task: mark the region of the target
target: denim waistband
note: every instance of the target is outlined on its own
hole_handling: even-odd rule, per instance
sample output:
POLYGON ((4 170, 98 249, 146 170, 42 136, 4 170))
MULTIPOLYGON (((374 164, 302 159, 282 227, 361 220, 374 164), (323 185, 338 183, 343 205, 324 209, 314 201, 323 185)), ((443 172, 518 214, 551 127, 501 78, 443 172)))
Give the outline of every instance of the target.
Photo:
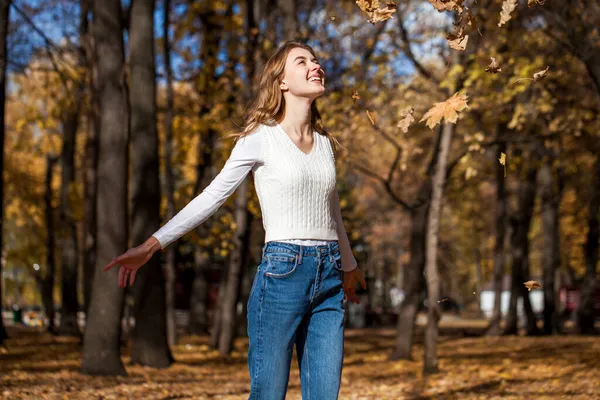
POLYGON ((318 245, 310 246, 291 243, 286 242, 272 241, 267 242, 263 247, 263 257, 266 252, 280 252, 298 255, 300 259, 305 256, 316 256, 320 254, 326 254, 332 257, 339 249, 339 242, 336 240, 327 242, 329 243, 325 245, 318 245))

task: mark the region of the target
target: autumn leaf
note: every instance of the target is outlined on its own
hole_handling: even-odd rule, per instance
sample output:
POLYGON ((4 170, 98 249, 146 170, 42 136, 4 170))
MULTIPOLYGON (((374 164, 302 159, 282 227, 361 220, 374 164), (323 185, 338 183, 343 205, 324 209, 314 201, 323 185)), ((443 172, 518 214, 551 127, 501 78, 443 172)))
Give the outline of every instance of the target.
POLYGON ((373 24, 383 21, 394 17, 391 15, 396 12, 397 8, 396 4, 391 2, 386 4, 386 7, 376 9, 373 14, 369 20, 373 24))
POLYGON ((411 107, 409 109, 402 111, 400 116, 401 118, 397 125, 397 127, 401 129, 403 133, 407 133, 409 127, 414 121, 413 112, 414 114, 414 109, 415 108, 411 107))
POLYGON ((491 59, 491 61, 489 65, 485 68, 485 72, 493 73, 497 73, 502 71, 502 70, 498 65, 495 58, 494 57, 490 57, 491 59))
POLYGON ((353 95, 352 93, 352 97, 354 104, 356 101, 356 100, 360 99, 360 97, 357 90, 354 90, 353 95))
POLYGON ((535 281, 526 281, 528 282, 524 282, 524 284, 528 289, 528 291, 531 291, 533 289, 538 289, 542 288, 542 286, 539 282, 535 281))
POLYGON ((501 152, 501 155, 499 159, 500 164, 504 166, 504 177, 506 177, 506 154, 503 152, 501 152))
POLYGON ((532 7, 531 6, 536 4, 539 5, 544 5, 545 1, 546 0, 528 0, 528 7, 532 7))
POLYGON ((504 0, 502 6, 502 10, 500 14, 500 20, 498 24, 499 28, 500 27, 504 24, 505 24, 511 19, 511 15, 512 11, 516 8, 517 4, 517 0, 504 0))
POLYGON ((464 0, 428 0, 438 12, 449 11, 455 10, 462 13, 462 8, 461 6, 464 0))
POLYGON ((367 13, 369 17, 368 21, 374 24, 392 18, 392 14, 396 12, 397 7, 395 3, 390 1, 381 9, 379 0, 356 0, 356 3, 363 12, 367 13))
POLYGON ((458 116, 458 112, 459 112, 468 107, 467 102, 467 95, 459 92, 456 93, 450 98, 443 102, 434 103, 433 107, 427 111, 420 121, 421 122, 425 120, 428 127, 432 130, 444 117, 447 123, 456 123, 458 116))
POLYGON ((534 73, 533 78, 534 81, 538 81, 538 80, 542 79, 548 75, 549 67, 548 65, 544 70, 534 73))
POLYGON ((332 15, 329 17, 331 21, 335 21, 336 17, 335 15, 332 15))
POLYGON ((464 34, 464 29, 459 29, 458 33, 450 33, 447 35, 447 39, 449 46, 453 49, 461 51, 465 50, 468 40, 468 35, 464 34))
POLYGON ((375 121, 373 116, 371 112, 368 110, 366 110, 367 115, 369 119, 373 126, 374 124, 375 126, 375 121))
POLYGON ((520 78, 510 83, 511 84, 524 80, 531 80, 535 82, 536 82, 542 79, 548 75, 549 70, 549 66, 548 66, 543 70, 539 71, 533 74, 533 78, 520 78))

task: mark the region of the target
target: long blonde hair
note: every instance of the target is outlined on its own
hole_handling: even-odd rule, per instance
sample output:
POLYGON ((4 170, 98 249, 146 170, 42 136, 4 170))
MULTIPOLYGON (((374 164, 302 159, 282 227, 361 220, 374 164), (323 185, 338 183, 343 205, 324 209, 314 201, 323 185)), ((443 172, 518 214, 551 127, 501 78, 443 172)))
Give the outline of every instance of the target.
MULTIPOLYGON (((276 50, 266 63, 261 74, 258 92, 249 103, 246 108, 244 114, 244 123, 241 131, 224 136, 227 137, 235 137, 235 141, 257 129, 260 124, 273 125, 281 121, 284 115, 285 109, 285 99, 279 85, 282 76, 284 72, 287 56, 292 49, 299 47, 308 50, 312 55, 316 57, 315 53, 311 47, 299 41, 287 41, 276 50)), ((330 141, 335 155, 340 144, 323 126, 321 116, 318 110, 315 98, 311 105, 311 122, 312 128, 320 134, 326 136, 330 141)))

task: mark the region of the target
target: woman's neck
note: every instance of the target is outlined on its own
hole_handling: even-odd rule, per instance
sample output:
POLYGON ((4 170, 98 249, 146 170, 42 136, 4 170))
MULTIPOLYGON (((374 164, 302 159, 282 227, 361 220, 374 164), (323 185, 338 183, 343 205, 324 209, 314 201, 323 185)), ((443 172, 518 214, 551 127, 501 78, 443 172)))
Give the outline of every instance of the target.
POLYGON ((313 130, 311 119, 311 104, 312 102, 307 99, 300 99, 288 101, 286 98, 284 118, 279 123, 288 134, 299 138, 312 136, 313 130))

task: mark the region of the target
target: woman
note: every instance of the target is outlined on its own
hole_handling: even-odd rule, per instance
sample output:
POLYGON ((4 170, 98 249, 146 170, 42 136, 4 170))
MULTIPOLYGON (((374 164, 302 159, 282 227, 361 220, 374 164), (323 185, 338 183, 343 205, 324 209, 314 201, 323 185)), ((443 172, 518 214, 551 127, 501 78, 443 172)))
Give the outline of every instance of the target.
POLYGON ((250 399, 284 399, 287 389, 293 346, 296 345, 302 388, 302 397, 306 399, 336 399, 339 392, 343 359, 343 299, 360 303, 354 291, 357 282, 366 289, 365 277, 358 268, 343 224, 336 184, 334 138, 323 128, 315 100, 325 92, 325 74, 310 46, 290 40, 280 47, 265 65, 260 82, 259 91, 246 110, 243 132, 235 134, 236 142, 225 165, 208 187, 146 241, 113 260, 103 270, 120 264, 118 283, 121 288, 133 283, 136 272, 157 250, 162 249, 209 218, 236 189, 249 172, 253 172, 256 190, 261 207, 266 235, 262 256, 248 299, 248 329, 249 343, 248 360, 251 382, 250 399))

